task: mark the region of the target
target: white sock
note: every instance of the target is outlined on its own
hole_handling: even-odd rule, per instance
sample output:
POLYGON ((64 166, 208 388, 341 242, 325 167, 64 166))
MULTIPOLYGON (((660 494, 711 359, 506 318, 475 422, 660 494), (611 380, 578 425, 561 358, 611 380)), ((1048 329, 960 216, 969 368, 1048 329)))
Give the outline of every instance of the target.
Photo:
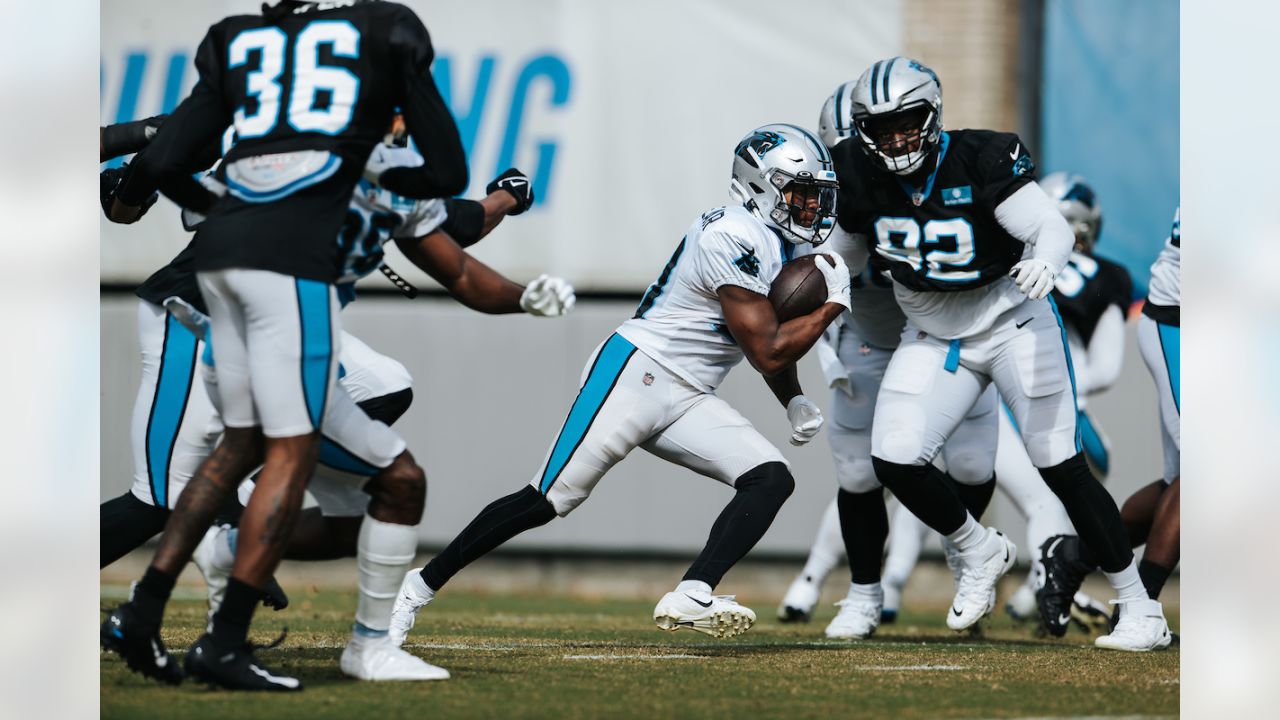
POLYGON ((811 582, 820 586, 829 574, 840 563, 845 551, 836 502, 834 499, 825 511, 813 545, 802 574, 811 582))
POLYGON ((888 540, 888 551, 882 574, 883 581, 898 588, 902 588, 916 565, 924 539, 930 531, 928 527, 908 510, 905 506, 899 504, 893 515, 893 522, 888 540))
POLYGON ((1104 573, 1117 593, 1117 600, 1122 602, 1127 601, 1147 599, 1148 595, 1140 577, 1136 558, 1125 569, 1117 573, 1104 573))
POLYGON ((966 513, 966 519, 961 528, 946 536, 960 552, 966 553, 980 546, 986 540, 986 529, 973 518, 971 514, 966 513))
POLYGON ((220 533, 215 539, 213 556, 212 563, 219 568, 228 570, 234 566, 236 545, 238 534, 238 528, 230 528, 220 533))
POLYGON ((883 590, 880 582, 875 583, 861 584, 851 583, 847 598, 851 599, 859 599, 878 604, 883 603, 883 590))
POLYGON ((693 580, 684 580, 676 586, 675 591, 684 593, 691 592, 701 592, 707 594, 711 594, 712 590, 711 586, 705 582, 693 580))
POLYGON ((387 634, 392 609, 402 581, 415 555, 418 539, 416 526, 402 525, 383 522, 366 515, 363 520, 358 537, 357 555, 359 595, 356 616, 356 635, 378 636, 387 634))

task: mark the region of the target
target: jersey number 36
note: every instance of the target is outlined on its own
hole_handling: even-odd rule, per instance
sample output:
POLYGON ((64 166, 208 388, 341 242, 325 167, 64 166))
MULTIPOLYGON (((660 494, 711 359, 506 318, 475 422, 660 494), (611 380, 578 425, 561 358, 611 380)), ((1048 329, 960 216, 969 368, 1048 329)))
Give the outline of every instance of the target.
POLYGON ((286 105, 285 121, 296 131, 337 135, 346 129, 352 118, 360 84, 359 78, 345 68, 320 65, 319 60, 320 45, 330 45, 333 57, 354 58, 359 57, 360 31, 346 20, 318 20, 310 23, 299 32, 293 44, 292 77, 282 80, 288 36, 278 27, 266 27, 243 31, 234 37, 228 48, 229 70, 247 64, 250 53, 259 53, 258 69, 247 72, 246 98, 255 97, 257 106, 250 114, 244 106, 234 113, 235 128, 240 140, 264 136, 275 130, 280 118, 281 103, 286 105), (328 105, 322 109, 315 108, 317 98, 322 92, 328 96, 328 105))
POLYGON ((980 271, 963 269, 975 259, 973 227, 962 218, 928 220, 922 228, 913 217, 880 217, 875 221, 876 251, 887 259, 907 263, 917 272, 924 268, 926 277, 943 282, 967 282, 980 278, 980 271))

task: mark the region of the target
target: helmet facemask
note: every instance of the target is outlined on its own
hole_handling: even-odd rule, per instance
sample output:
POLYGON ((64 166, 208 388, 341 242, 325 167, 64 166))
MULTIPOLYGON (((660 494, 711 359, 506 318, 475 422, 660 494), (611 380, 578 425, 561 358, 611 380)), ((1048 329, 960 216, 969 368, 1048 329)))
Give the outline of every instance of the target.
POLYGON ((854 122, 865 148, 872 159, 885 169, 900 175, 909 175, 920 169, 936 147, 940 136, 940 120, 938 111, 928 102, 923 100, 890 113, 876 114, 862 114, 855 116, 854 122))
POLYGON ((778 198, 769 214, 772 224, 793 243, 804 242, 819 245, 824 243, 834 226, 836 212, 837 182, 817 180, 810 172, 803 171, 794 176, 781 170, 774 170, 769 177, 769 181, 777 191, 778 198))

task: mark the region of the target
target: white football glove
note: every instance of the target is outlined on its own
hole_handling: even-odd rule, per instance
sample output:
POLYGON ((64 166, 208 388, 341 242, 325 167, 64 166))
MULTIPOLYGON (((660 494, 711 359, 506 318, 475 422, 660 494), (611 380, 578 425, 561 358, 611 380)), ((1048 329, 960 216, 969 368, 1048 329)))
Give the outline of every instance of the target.
POLYGON ((372 150, 363 170, 364 179, 379 186, 379 178, 386 170, 397 167, 411 167, 421 165, 422 161, 411 148, 401 148, 388 146, 383 143, 377 143, 372 150))
POLYGON ((828 294, 826 301, 840 304, 847 309, 851 309, 850 290, 851 280, 849 271, 844 260, 839 253, 834 254, 818 254, 815 258, 815 266, 821 272, 827 288, 828 294), (834 262, 830 259, 834 257, 834 262))
POLYGON ((1033 300, 1043 299, 1053 289, 1057 272, 1050 264, 1042 260, 1031 258, 1015 264, 1011 269, 1009 274, 1018 286, 1019 290, 1033 300))
POLYGON ((817 435, 824 423, 824 419, 818 406, 801 394, 790 400, 786 408, 788 419, 793 429, 793 433, 790 439, 791 444, 798 446, 805 445, 817 435))
POLYGON ((520 308, 530 314, 542 317, 553 317, 567 314, 576 304, 576 298, 572 285, 560 278, 544 274, 539 276, 526 287, 520 299, 520 308))

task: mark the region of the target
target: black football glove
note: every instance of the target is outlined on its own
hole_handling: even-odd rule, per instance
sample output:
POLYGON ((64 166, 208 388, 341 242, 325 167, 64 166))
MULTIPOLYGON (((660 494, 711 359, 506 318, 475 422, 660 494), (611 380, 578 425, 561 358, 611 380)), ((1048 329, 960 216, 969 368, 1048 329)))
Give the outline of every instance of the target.
MULTIPOLYGON (((126 175, 128 162, 117 168, 108 168, 100 172, 100 200, 104 213, 108 219, 111 219, 111 212, 118 190, 126 175)), ((159 193, 154 191, 143 203, 138 216, 140 218, 158 201, 159 193)))
POLYGON ((513 216, 521 214, 529 209, 535 200, 531 182, 527 176, 517 169, 512 168, 505 171, 486 186, 486 194, 496 193, 500 189, 509 192, 516 200, 516 207, 507 214, 513 216))

